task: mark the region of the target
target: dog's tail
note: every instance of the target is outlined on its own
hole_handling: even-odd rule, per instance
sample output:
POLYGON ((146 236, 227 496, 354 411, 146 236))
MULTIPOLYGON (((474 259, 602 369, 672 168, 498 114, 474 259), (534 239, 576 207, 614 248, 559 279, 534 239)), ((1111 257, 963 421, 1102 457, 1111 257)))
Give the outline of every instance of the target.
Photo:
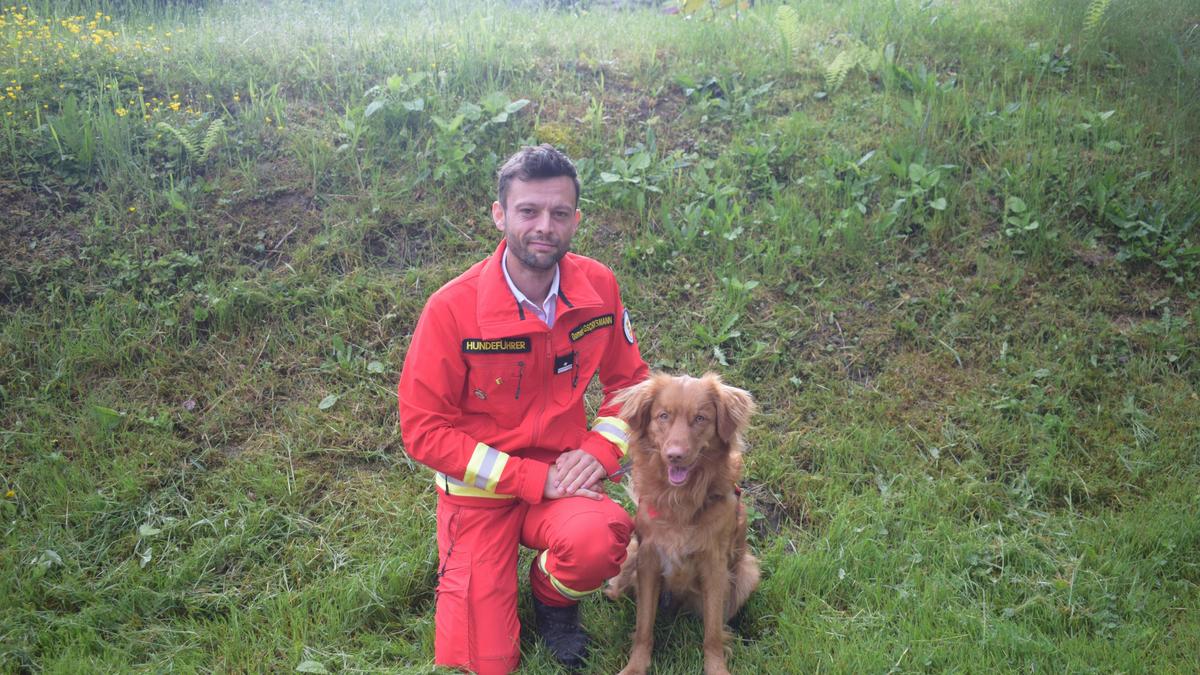
POLYGON ((757 587, 760 581, 760 568, 756 557, 750 553, 746 551, 730 572, 730 594, 726 609, 726 621, 732 618, 742 607, 750 595, 757 587))

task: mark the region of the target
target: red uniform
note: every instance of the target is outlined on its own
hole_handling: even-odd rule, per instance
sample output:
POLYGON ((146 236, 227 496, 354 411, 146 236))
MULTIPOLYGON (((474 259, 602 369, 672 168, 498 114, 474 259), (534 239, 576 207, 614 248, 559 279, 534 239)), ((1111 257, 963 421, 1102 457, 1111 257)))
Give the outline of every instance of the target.
POLYGON ((640 356, 613 272, 595 260, 569 253, 559 263, 560 283, 553 329, 519 305, 508 286, 500 263, 507 247, 503 240, 494 254, 432 294, 422 314, 406 356, 398 391, 403 442, 410 456, 433 469, 438 489, 439 582, 437 591, 435 663, 484 673, 512 671, 519 662, 519 625, 516 615, 518 542, 539 552, 530 572, 532 590, 541 602, 557 607, 572 604, 618 572, 633 525, 625 510, 606 497, 599 501, 578 497, 542 501, 549 467, 560 453, 580 447, 599 460, 610 475, 617 471, 627 450, 628 428, 617 416, 611 395, 644 379, 649 370, 640 356), (589 430, 583 400, 589 381, 598 372, 605 399, 589 430))

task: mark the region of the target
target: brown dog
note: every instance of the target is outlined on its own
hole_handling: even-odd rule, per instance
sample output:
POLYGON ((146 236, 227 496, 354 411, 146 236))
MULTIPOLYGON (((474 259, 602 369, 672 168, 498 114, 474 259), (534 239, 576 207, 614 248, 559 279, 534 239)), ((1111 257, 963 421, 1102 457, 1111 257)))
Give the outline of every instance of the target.
POLYGON ((653 639, 653 626, 662 590, 669 592, 672 601, 701 615, 704 625, 704 670, 709 675, 727 673, 724 623, 738 611, 760 580, 758 560, 746 549, 747 520, 737 484, 741 476, 742 434, 755 407, 749 392, 723 384, 719 376, 709 373, 702 378, 676 377, 659 373, 620 394, 621 415, 631 427, 630 452, 633 457, 633 492, 638 504, 634 538, 618 576, 610 581, 605 593, 614 600, 631 587, 636 591, 637 617, 632 652, 623 674, 644 674, 649 666, 653 639))

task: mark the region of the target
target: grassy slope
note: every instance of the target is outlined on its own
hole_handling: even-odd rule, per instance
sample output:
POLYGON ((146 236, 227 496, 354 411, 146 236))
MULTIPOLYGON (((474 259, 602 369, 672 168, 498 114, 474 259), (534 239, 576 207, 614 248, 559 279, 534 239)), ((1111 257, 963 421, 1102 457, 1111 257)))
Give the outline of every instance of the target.
MULTIPOLYGON (((308 659, 332 669, 428 670, 432 655, 433 497, 427 474, 402 455, 391 391, 411 327, 428 293, 495 245, 486 210, 494 159, 527 140, 554 141, 585 160, 585 224, 576 248, 616 268, 649 362, 677 371, 716 369, 755 394, 763 410, 751 435, 747 482, 766 579, 739 622, 730 665, 738 671, 1035 670, 1196 671, 1200 593, 1197 471, 1200 316, 1194 274, 1175 284, 1153 261, 1118 261, 1129 245, 1105 214, 1138 203, 1196 238, 1198 14, 1171 2, 1115 3, 1095 35, 1083 31, 1084 3, 1006 3, 1002 8, 861 1, 797 3, 800 44, 785 47, 770 4, 736 21, 693 22, 652 13, 530 14, 495 5, 433 10, 382 3, 237 5, 198 14, 114 16, 117 51, 81 64, 15 66, 25 92, 4 128, 11 158, 0 178, 5 214, 0 339, 0 485, 14 494, 0 502, 0 669, 287 670, 308 659), (148 123, 112 112, 143 85, 145 99, 181 100, 226 123, 229 137, 202 163, 153 122, 187 125, 168 105, 148 123), (496 90, 533 101, 510 121, 474 135, 478 149, 454 165, 463 137, 437 139, 437 123, 496 90), (36 115, 67 117, 60 82, 81 101, 102 140, 93 160, 64 159, 36 115), (868 60, 825 98, 824 67, 856 44, 875 55, 892 43, 904 74, 868 60), (398 85, 396 101, 366 120, 367 89, 408 71, 429 76, 398 85), (1006 215, 1039 228, 1006 234, 1006 215), (410 114, 397 104, 421 96, 426 109, 410 114), (114 75, 118 97, 88 72, 114 75), (604 183, 601 171, 640 180, 604 183), (641 150, 649 165, 621 167, 641 150)), ((590 599, 584 616, 600 640, 592 670, 612 673, 623 664, 633 605, 590 599)), ((699 623, 683 618, 658 627, 657 672, 697 672, 699 623)), ((525 671, 552 672, 544 650, 529 643, 525 671)))

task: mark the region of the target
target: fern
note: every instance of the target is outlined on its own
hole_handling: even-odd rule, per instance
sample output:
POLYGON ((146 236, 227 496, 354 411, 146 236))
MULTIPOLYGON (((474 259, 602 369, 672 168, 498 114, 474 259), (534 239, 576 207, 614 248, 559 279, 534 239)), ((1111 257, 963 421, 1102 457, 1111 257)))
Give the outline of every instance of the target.
POLYGON ((205 132, 201 135, 201 127, 198 125, 190 129, 176 127, 166 122, 161 121, 157 123, 156 128, 175 139, 181 145, 187 157, 201 163, 206 162, 212 152, 224 138, 225 126, 223 119, 216 119, 210 124, 205 132))
POLYGON ((1083 28, 1084 35, 1086 40, 1092 41, 1099 30, 1111 0, 1092 0, 1086 10, 1083 28))
POLYGON ((209 126, 200 144, 199 161, 202 163, 206 161, 213 150, 217 147, 224 137, 225 126, 222 119, 215 119, 209 126))
POLYGON ((193 139, 191 133, 185 129, 177 128, 166 122, 159 121, 156 126, 157 129, 175 138, 185 150, 187 157, 195 156, 199 151, 197 141, 193 139))
POLYGON ((781 5, 776 12, 776 20, 777 26, 785 41, 787 47, 792 53, 796 52, 799 48, 801 40, 801 33, 799 19, 798 15, 794 8, 789 5, 781 5))
POLYGON ((825 77, 826 87, 830 92, 835 91, 842 85, 850 71, 857 66, 861 58, 861 52, 856 49, 848 49, 840 52, 826 68, 825 77))

